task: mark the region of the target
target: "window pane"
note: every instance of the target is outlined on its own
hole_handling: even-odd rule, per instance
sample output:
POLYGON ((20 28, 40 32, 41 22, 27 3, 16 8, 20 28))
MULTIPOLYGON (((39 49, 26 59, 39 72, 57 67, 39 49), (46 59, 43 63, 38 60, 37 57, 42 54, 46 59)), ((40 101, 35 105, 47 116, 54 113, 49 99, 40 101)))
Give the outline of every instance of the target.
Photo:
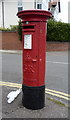
POLYGON ((23 7, 18 7, 18 12, 23 10, 23 7))
POLYGON ((42 4, 37 4, 37 9, 42 9, 42 4))

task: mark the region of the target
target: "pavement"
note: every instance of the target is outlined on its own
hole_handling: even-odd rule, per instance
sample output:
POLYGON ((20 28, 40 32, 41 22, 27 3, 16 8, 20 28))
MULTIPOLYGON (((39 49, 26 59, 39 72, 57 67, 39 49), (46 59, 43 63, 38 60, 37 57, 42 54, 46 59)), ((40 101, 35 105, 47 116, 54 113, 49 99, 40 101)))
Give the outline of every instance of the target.
MULTIPOLYGON (((6 74, 6 78, 8 78, 6 81, 5 77, 3 77, 3 75, 2 75, 2 78, 4 78, 2 83, 0 83, 0 86, 2 86, 2 95, 0 95, 0 96, 2 96, 2 118, 7 118, 8 119, 8 118, 33 118, 34 119, 34 118, 46 118, 47 119, 47 118, 64 118, 64 119, 70 119, 70 116, 69 116, 70 114, 69 113, 70 113, 70 108, 68 108, 68 106, 67 106, 68 104, 64 104, 64 103, 62 103, 62 101, 59 100, 54 98, 55 95, 54 95, 55 92, 54 91, 52 91, 50 93, 52 93, 53 92, 53 97, 50 94, 48 94, 49 91, 48 90, 52 90, 53 89, 53 85, 51 85, 50 81, 49 83, 47 83, 50 86, 50 89, 48 88, 48 86, 47 86, 48 89, 47 92, 45 92, 45 107, 42 109, 41 110, 30 110, 25 108, 25 107, 22 105, 22 91, 21 94, 14 100, 15 101, 10 104, 7 103, 7 96, 9 92, 13 91, 13 90, 17 90, 20 87, 20 82, 17 82, 16 79, 18 79, 18 74, 16 74, 14 77, 13 74, 12 75, 13 76, 12 79, 10 81, 8 81, 9 78, 8 74, 6 72, 7 71, 7 68, 6 68, 6 71, 3 72, 6 74), (17 78, 16 79, 14 79, 16 75, 17 78), (13 81, 13 79, 15 80, 13 81), (14 82, 12 83, 12 81, 14 82), (4 83, 4 82, 6 82, 4 83), (10 84, 11 84, 11 85, 10 84)), ((7 52, 7 51, 0 51, 0 53, 4 53, 4 56, 6 52, 8 54, 8 56, 14 53, 14 54, 21 54, 21 51, 9 51, 7 52)), ((56 92, 59 93, 60 92, 61 94, 64 94, 63 96, 65 96, 65 94, 67 95, 67 93, 64 93, 64 87, 66 87, 67 85, 63 87, 63 91, 61 92, 59 90, 61 90, 61 88, 59 88, 59 86, 58 86, 58 88, 54 87, 56 92), (59 89, 58 88, 59 88, 59 89)), ((65 56, 65 53, 63 51, 64 57, 65 57, 65 61, 63 61, 62 57, 61 59, 58 56, 56 56, 57 61, 58 60, 58 57, 61 61, 58 62, 60 63, 59 65, 61 64, 61 62, 64 63, 66 65, 65 63, 67 63, 67 60, 65 56)), ((50 53, 48 52, 48 53, 50 57, 48 58, 48 63, 51 63, 51 61, 49 60, 49 58, 51 58, 51 59, 53 62, 52 64, 54 64, 54 59, 51 57, 51 52, 50 53)), ((9 64, 6 64, 6 61, 4 60, 4 66, 6 64, 6 67, 9 67, 7 65, 9 65, 9 64)), ((56 55, 59 54, 60 55, 60 53, 58 52, 55 53, 56 55)), ((52 55, 55 56, 54 53, 52 52, 52 55)), ((62 65, 61 66, 65 70, 64 67, 62 65)), ((67 79, 67 77, 64 76, 65 79, 67 79)), ((65 88, 65 92, 67 90, 67 88, 65 88)), ((57 65, 54 67, 57 68, 57 65)), ((70 102, 67 99, 68 103, 70 102)), ((1 57, 0 57, 0 61, 1 61, 1 57)), ((0 75, 1 75, 1 71, 0 71, 0 75)), ((50 79, 48 75, 48 79, 50 79)), ((65 82, 65 84, 69 84, 65 82)), ((12 69, 14 69, 14 67, 12 66, 13 68, 12 69)), ((10 74, 10 71, 9 71, 9 74, 10 74)), ((50 75, 48 70, 48 73, 50 75)), ((1 79, 1 76, 0 76, 0 79, 1 79)), ((22 78, 19 78, 19 79, 22 79, 22 78)), ((17 68, 18 69, 19 66, 17 68)), ((53 67, 51 67, 53 69, 53 67)), ((12 60, 13 63, 13 60, 12 60)), ((1 111, 0 114, 1 114, 1 111)), ((67 68, 66 69, 67 70, 67 68)), ((53 75, 53 73, 52 74, 53 75)), ((57 85, 55 84, 55 85, 57 85)), ((63 86, 61 85, 61 86, 63 86)), ((59 96, 61 96, 59 95, 59 96)), ((57 96, 56 97, 57 98, 57 96)), ((66 98, 68 98, 66 97, 66 98)), ((63 99, 61 98, 61 99, 63 99)), ((17 59, 17 58, 16 58, 17 59)), ((9 59, 10 60, 10 59, 9 59)), ((11 63, 12 64, 12 63, 11 63)), ((67 65, 68 65, 68 64, 67 65)), ((0 65, 1 66, 1 65, 0 65)), ((4 68, 5 68, 5 67, 4 68)), ((10 69, 9 69, 10 70, 10 69)), ((13 70, 14 71, 14 70, 13 70)), ((21 71, 21 70, 20 70, 21 71)), ((13 72, 14 73, 14 72, 13 72)), ((65 73, 64 73, 65 74, 65 73)), ((56 76, 56 75, 55 76, 56 76)), ((52 77, 52 76, 51 76, 52 77)), ((0 80, 1 81, 1 80, 0 80)), ((54 82, 55 83, 55 82, 54 82)), ((60 85, 60 84, 59 85, 60 85)), ((67 102, 66 102, 67 103, 67 102)))
POLYGON ((30 110, 25 108, 22 104, 22 93, 15 99, 13 103, 9 104, 7 102, 7 96, 9 92, 13 90, 17 90, 16 88, 4 87, 2 89, 2 117, 5 118, 68 118, 68 112, 69 112, 67 107, 61 104, 58 104, 58 102, 55 102, 49 99, 50 98, 46 95, 48 94, 45 94, 45 107, 43 109, 39 110, 30 110))

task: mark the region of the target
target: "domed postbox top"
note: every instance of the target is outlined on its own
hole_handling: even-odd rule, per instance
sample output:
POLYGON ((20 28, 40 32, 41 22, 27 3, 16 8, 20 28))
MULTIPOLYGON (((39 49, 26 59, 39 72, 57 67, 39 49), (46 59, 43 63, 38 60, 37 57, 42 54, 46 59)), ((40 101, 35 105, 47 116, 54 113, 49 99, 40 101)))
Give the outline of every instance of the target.
POLYGON ((38 20, 36 21, 45 20, 46 20, 52 17, 52 13, 44 10, 24 10, 19 12, 18 11, 17 16, 23 20, 34 21, 38 20))

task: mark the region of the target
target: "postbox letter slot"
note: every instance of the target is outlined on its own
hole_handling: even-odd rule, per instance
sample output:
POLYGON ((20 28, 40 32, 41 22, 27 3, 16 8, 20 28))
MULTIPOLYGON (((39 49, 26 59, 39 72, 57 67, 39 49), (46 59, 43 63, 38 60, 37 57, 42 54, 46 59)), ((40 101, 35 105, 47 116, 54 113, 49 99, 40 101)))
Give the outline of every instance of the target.
POLYGON ((23 29, 34 29, 34 26, 23 26, 23 29))

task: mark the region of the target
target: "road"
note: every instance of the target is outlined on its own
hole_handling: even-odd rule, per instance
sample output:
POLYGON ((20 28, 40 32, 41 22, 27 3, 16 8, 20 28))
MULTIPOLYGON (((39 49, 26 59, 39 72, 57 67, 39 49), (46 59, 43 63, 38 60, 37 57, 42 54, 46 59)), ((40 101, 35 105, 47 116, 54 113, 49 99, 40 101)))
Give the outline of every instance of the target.
MULTIPOLYGON (((68 90, 68 65, 69 65, 68 60, 68 52, 47 52, 46 59, 46 74, 45 78, 46 88, 49 89, 50 89, 63 92, 66 93, 70 92, 68 90)), ((7 54, 3 53, 2 56, 2 80, 5 82, 17 83, 21 84, 22 82, 22 55, 20 54, 7 54)))
POLYGON ((66 52, 49 52, 51 53, 47 53, 47 63, 46 67, 47 65, 46 70, 47 68, 46 72, 47 70, 46 75, 46 86, 49 88, 54 89, 65 92, 68 91, 68 63, 69 65, 68 60, 68 53, 66 52))

